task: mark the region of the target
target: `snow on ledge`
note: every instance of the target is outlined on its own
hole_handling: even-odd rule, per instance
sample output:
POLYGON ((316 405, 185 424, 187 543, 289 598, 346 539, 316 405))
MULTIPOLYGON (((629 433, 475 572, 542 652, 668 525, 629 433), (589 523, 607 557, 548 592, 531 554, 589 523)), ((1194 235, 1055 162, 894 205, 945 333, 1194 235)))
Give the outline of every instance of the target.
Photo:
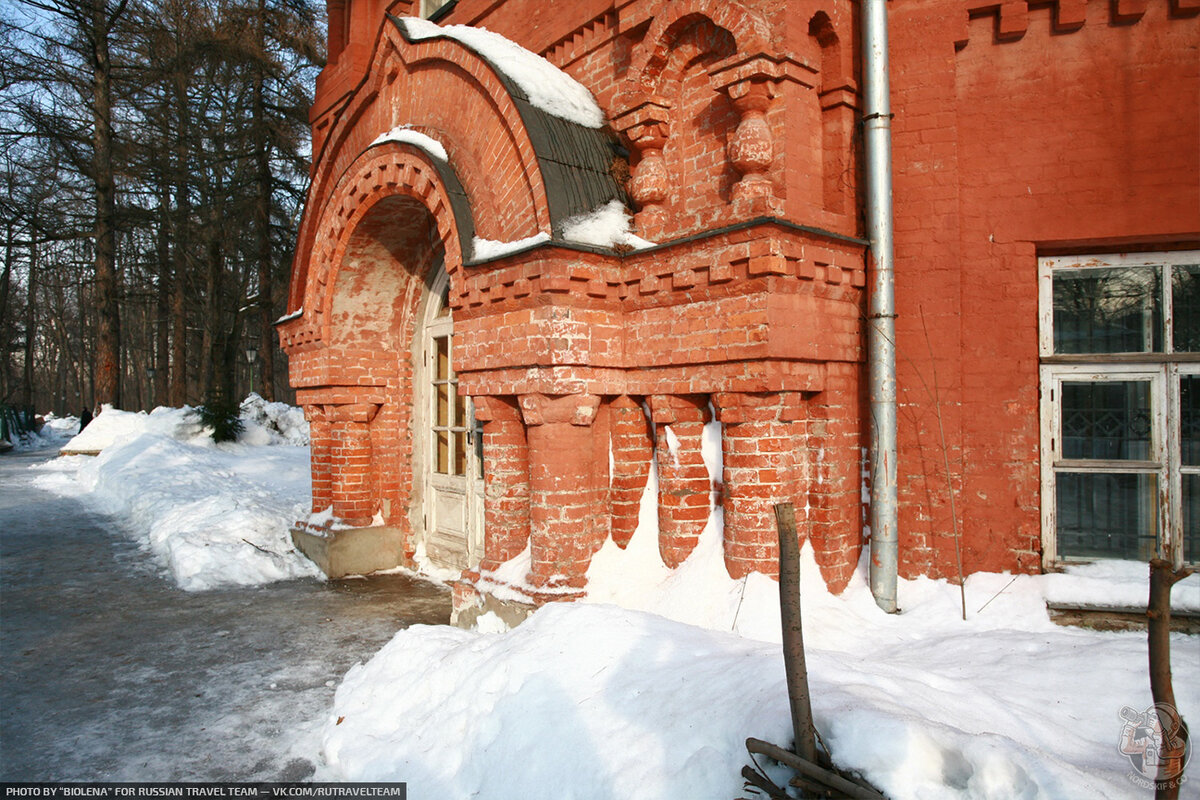
POLYGON ((638 250, 656 246, 655 243, 634 235, 631 230, 631 219, 628 211, 621 201, 615 199, 590 212, 569 218, 562 223, 562 235, 565 240, 581 244, 612 248, 618 247, 638 250))
POLYGON ((369 146, 374 146, 388 142, 395 142, 409 144, 416 146, 427 152, 431 156, 445 162, 449 162, 448 155, 442 143, 427 135, 414 130, 409 125, 400 125, 377 137, 369 146))
POLYGON ((590 128, 600 128, 604 123, 603 113, 588 89, 543 58, 500 35, 485 29, 462 25, 440 26, 427 20, 405 16, 402 21, 410 39, 415 41, 440 37, 454 39, 475 52, 519 86, 534 106, 555 117, 590 128))
POLYGON ((302 305, 300 308, 290 313, 284 315, 277 319, 274 324, 277 325, 299 318, 304 314, 304 309, 302 305))
POLYGON ((504 242, 474 237, 472 244, 473 253, 475 261, 489 261, 500 258, 550 240, 549 234, 541 232, 530 237, 510 242, 504 242))

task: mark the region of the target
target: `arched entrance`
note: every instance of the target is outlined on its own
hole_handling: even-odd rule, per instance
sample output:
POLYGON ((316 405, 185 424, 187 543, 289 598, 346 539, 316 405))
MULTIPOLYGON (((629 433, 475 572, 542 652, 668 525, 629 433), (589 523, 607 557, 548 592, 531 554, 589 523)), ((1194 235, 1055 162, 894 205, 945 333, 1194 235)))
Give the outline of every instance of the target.
POLYGON ((439 566, 463 569, 479 564, 483 549, 483 481, 482 426, 476 421, 470 398, 458 395, 458 381, 455 367, 457 355, 449 297, 449 279, 440 262, 436 264, 423 318, 415 401, 419 430, 415 439, 416 454, 423 486, 423 540, 427 556, 439 566))

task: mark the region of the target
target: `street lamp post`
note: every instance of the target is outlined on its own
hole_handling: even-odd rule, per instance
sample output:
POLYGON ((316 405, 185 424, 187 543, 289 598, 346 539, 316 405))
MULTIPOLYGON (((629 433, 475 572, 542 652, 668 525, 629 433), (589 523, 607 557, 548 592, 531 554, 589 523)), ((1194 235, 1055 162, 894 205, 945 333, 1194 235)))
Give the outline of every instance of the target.
POLYGON ((158 371, 152 366, 148 366, 145 371, 148 381, 148 395, 149 401, 147 404, 150 408, 149 410, 153 408, 157 399, 155 395, 155 378, 158 371))
POLYGON ((246 358, 249 366, 250 374, 250 384, 249 391, 254 393, 254 363, 257 358, 257 349, 253 347, 247 347, 245 351, 246 358))

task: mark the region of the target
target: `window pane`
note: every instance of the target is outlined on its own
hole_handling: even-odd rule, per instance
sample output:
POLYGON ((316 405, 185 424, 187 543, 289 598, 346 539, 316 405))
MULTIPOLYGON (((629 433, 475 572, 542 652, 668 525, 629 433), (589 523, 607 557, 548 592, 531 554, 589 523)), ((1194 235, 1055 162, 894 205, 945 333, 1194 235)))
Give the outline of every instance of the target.
POLYGON ((449 454, 450 438, 450 434, 446 431, 435 431, 436 441, 436 471, 440 474, 449 474, 450 452, 449 454))
POLYGON ((1062 387, 1062 454, 1065 459, 1152 460, 1151 440, 1150 387, 1149 381, 1112 381, 1108 382, 1063 382, 1062 387))
POLYGON ((436 426, 448 426, 450 417, 450 385, 445 383, 436 385, 436 426))
POLYGON ((1200 474, 1183 474, 1181 478, 1182 494, 1183 548, 1183 560, 1189 562, 1200 562, 1200 474))
POLYGON ((450 369, 449 337, 438 337, 435 339, 436 350, 435 380, 445 380, 449 379, 450 369))
POLYGON ((1181 463, 1185 466, 1200 466, 1200 375, 1182 375, 1180 379, 1180 405, 1181 463))
POLYGON ((467 399, 457 395, 457 384, 452 384, 452 389, 455 393, 455 403, 454 426, 458 428, 466 428, 466 413, 467 399))
POLYGON ((1182 265, 1174 267, 1172 276, 1173 318, 1174 327, 1173 336, 1173 344, 1175 352, 1200 352, 1200 265, 1182 265))
POLYGON ((1162 352, 1162 313, 1159 269, 1155 267, 1064 269, 1053 274, 1054 334, 1054 352, 1062 354, 1095 353, 1162 352))
POLYGON ((1057 487, 1057 543, 1059 555, 1064 558, 1097 557, 1148 560, 1154 557, 1158 524, 1156 508, 1156 476, 1145 474, 1058 473, 1056 477, 1057 487))
POLYGON ((461 431, 454 434, 454 474, 460 476, 465 475, 466 471, 466 435, 465 431, 461 431))
POLYGON ((427 19, 448 2, 450 0, 421 0, 420 7, 420 11, 421 17, 427 19))

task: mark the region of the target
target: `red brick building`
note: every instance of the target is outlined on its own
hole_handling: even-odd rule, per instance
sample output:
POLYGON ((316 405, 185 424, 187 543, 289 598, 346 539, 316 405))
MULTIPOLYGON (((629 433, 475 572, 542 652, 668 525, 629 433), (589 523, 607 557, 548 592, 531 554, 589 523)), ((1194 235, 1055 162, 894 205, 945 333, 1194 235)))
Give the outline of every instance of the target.
MULTIPOLYGON (((699 452, 703 425, 720 421, 725 560, 731 576, 775 571, 773 503, 789 499, 805 510, 801 525, 832 588, 844 587, 864 547, 863 500, 867 422, 865 345, 868 242, 864 240, 859 5, 847 0, 575 0, 551 5, 533 0, 329 0, 329 57, 312 107, 314 173, 281 338, 313 434, 313 511, 331 510, 345 528, 377 532, 380 564, 407 561, 421 548, 433 561, 467 570, 467 584, 531 547, 525 594, 534 600, 582 592, 590 556, 607 538, 628 542, 652 459, 658 461, 660 552, 669 566, 684 561, 708 517, 713 487, 699 452), (615 202, 631 211, 637 239, 581 233, 580 221, 615 202), (452 26, 480 26, 522 46, 525 54, 452 26), (593 95, 598 113, 571 93, 575 81, 593 95)), ((889 3, 894 192, 900 574, 953 577, 962 570, 1036 571, 1078 558, 1200 557, 1200 10, 1198 0, 896 1, 889 3)))

